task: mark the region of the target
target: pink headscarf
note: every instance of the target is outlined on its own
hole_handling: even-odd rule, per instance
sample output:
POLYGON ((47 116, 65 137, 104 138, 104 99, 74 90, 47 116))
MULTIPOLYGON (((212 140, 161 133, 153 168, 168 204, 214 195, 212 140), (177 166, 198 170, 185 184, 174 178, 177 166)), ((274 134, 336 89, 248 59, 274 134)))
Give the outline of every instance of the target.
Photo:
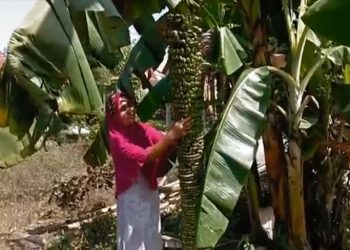
MULTIPOLYGON (((164 135, 151 126, 140 122, 136 122, 129 126, 124 125, 120 119, 119 112, 119 99, 124 96, 122 92, 118 91, 110 96, 107 102, 106 111, 106 117, 108 129, 110 151, 115 167, 115 174, 117 186, 117 195, 128 189, 134 182, 137 178, 139 174, 143 174, 149 182, 151 189, 157 189, 157 177, 159 170, 159 165, 164 163, 164 159, 160 159, 150 162, 146 160, 151 147, 159 141, 164 135)), ((167 157, 168 153, 167 154, 163 157, 167 157)))

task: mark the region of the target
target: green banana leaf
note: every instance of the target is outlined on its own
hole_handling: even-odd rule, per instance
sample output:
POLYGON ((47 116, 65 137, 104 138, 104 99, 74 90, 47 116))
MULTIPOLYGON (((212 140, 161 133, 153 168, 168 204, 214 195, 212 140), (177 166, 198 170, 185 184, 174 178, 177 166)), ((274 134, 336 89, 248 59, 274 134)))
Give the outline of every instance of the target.
POLYGON ((100 128, 95 137, 94 140, 87 151, 85 152, 84 157, 84 161, 91 166, 100 166, 104 165, 107 161, 108 160, 109 146, 108 142, 107 125, 105 118, 101 123, 100 128))
POLYGON ((122 19, 122 17, 118 10, 111 0, 69 0, 69 7, 71 10, 80 11, 103 12, 108 16, 111 16, 116 17, 122 19))
POLYGON ((31 146, 30 134, 25 131, 29 130, 34 120, 35 108, 32 106, 28 106, 29 96, 18 86, 11 86, 11 84, 14 79, 6 75, 6 81, 0 80, 0 168, 7 168, 17 163, 23 159, 25 155, 24 152, 30 154, 33 150, 31 146), (9 98, 11 93, 12 91, 11 98, 9 98))
MULTIPOLYGON (((18 140, 17 136, 16 136, 11 133, 10 132, 8 127, 6 128, 0 128, 0 168, 6 168, 14 165, 23 160, 25 156, 21 152, 26 149, 30 149, 29 144, 30 146, 29 138, 28 134, 20 140, 18 140)), ((30 155, 30 150, 26 150, 30 155)))
POLYGON ((346 0, 319 0, 310 6, 302 17, 303 22, 312 29, 315 33, 335 42, 348 46, 350 46, 350 33, 343 29, 348 21, 349 23, 350 1, 346 0))
POLYGON ((342 83, 335 83, 333 84, 332 85, 332 93, 331 91, 333 101, 334 103, 334 111, 340 116, 348 122, 350 122, 350 104, 349 100, 350 90, 350 84, 342 83))
POLYGON ((145 15, 150 15, 156 13, 158 13, 165 8, 167 3, 170 2, 174 2, 169 0, 165 1, 161 0, 148 0, 146 5, 144 0, 114 0, 113 2, 116 7, 128 24, 133 24, 136 19, 145 15))
POLYGON ((155 68, 159 66, 163 59, 165 54, 166 43, 159 31, 165 24, 165 16, 161 17, 156 23, 151 15, 142 19, 146 20, 146 24, 141 25, 142 21, 138 19, 138 32, 142 35, 138 41, 135 45, 130 53, 130 55, 121 75, 118 83, 121 89, 122 89, 132 96, 133 94, 133 90, 131 82, 131 77, 134 72, 141 80, 144 88, 149 87, 149 83, 145 76, 145 71, 151 68, 155 68))
POLYGON ((6 62, 9 70, 17 74, 26 73, 42 78, 59 86, 59 103, 60 112, 82 113, 81 114, 95 111, 101 108, 102 102, 93 76, 87 60, 71 19, 66 5, 63 1, 53 0, 51 2, 39 0, 26 18, 23 23, 13 34, 10 40, 8 56, 6 62))
POLYGON ((111 80, 112 76, 110 70, 115 68, 124 58, 121 48, 130 45, 130 36, 128 26, 118 11, 110 0, 89 0, 87 1, 81 0, 69 2, 69 9, 72 20, 87 58, 97 84, 99 85, 108 86, 112 84, 111 80))
POLYGON ((348 84, 350 84, 350 64, 346 64, 343 68, 344 68, 343 73, 344 82, 348 84))
POLYGON ((225 231, 229 221, 229 218, 236 204, 243 186, 245 185, 254 159, 257 148, 258 140, 262 134, 266 119, 266 112, 270 98, 271 92, 270 85, 271 77, 267 68, 263 67, 255 69, 249 69, 243 72, 236 85, 223 113, 222 119, 218 126, 216 134, 207 162, 204 184, 198 215, 196 242, 198 248, 213 248, 225 231))
MULTIPOLYGON (((12 166, 37 150, 43 138, 48 135, 55 133, 62 128, 62 122, 57 115, 57 112, 65 112, 83 114, 95 112, 101 114, 102 100, 91 69, 82 45, 90 45, 81 42, 78 32, 75 28, 73 20, 65 1, 53 0, 49 1, 39 0, 19 27, 13 33, 9 43, 6 64, 1 75, 0 86, 0 125, 1 129, 0 144, 0 157, 1 167, 12 166)), ((103 34, 106 38, 106 33, 112 31, 100 21, 95 31, 83 21, 91 35, 97 33, 106 46, 109 52, 117 46, 112 47, 113 43, 101 38, 103 34), (101 27, 107 27, 104 31, 101 27)))
POLYGON ((165 97, 170 93, 171 84, 170 83, 170 79, 169 75, 162 79, 153 87, 150 90, 145 96, 137 107, 137 113, 141 121, 145 122, 152 118, 152 117, 155 112, 160 106, 165 97))
POLYGON ((164 39, 164 32, 166 28, 166 22, 168 13, 164 13, 156 22, 153 16, 149 15, 150 16, 144 16, 140 18, 135 21, 134 26, 138 33, 141 34, 145 44, 153 54, 157 61, 162 61, 164 57, 165 51, 167 45, 164 39))
MULTIPOLYGON (((333 102, 334 107, 334 111, 344 119, 349 122, 350 120, 350 103, 349 101, 350 87, 349 83, 345 82, 346 83, 335 83, 331 85, 332 89, 331 94, 333 102)), ((327 57, 328 61, 329 60, 337 66, 341 66, 346 69, 346 66, 350 64, 350 48, 345 46, 339 46, 326 49, 321 52, 327 57)), ((345 77, 344 81, 348 80, 345 77)))
POLYGON ((323 50, 322 52, 327 58, 328 60, 332 61, 335 65, 344 67, 348 64, 350 63, 350 48, 345 46, 335 46, 337 47, 333 47, 323 50))
POLYGON ((29 93, 15 83, 18 81, 25 82, 30 82, 24 77, 18 77, 16 82, 13 76, 9 77, 5 75, 0 82, 0 168, 5 168, 10 167, 18 163, 41 147, 42 140, 39 140, 56 133, 63 127, 63 123, 53 111, 55 109, 53 100, 48 98, 45 92, 44 95, 40 89, 34 89, 29 93), (34 102, 32 96, 36 98, 34 102))
POLYGON ((35 116, 33 123, 28 132, 19 136, 19 135, 10 131, 11 127, 0 127, 0 168, 7 168, 15 165, 23 160, 28 156, 34 153, 41 148, 42 144, 41 138, 45 138, 50 135, 56 134, 62 129, 64 124, 58 116, 49 110, 40 109, 37 116, 35 116), (48 128, 47 132, 44 131, 48 128))
MULTIPOLYGON (((79 11, 70 9, 70 13, 76 30, 85 53, 88 57, 92 57, 99 62, 110 69, 113 69, 120 61, 123 57, 120 48, 130 44, 130 37, 128 27, 123 19, 118 16, 108 16, 108 14, 103 12, 79 11)), ((90 59, 89 61, 91 66, 90 59)))
POLYGON ((221 66, 226 75, 230 75, 237 71, 237 70, 243 66, 241 59, 245 59, 247 56, 243 48, 235 37, 230 30, 226 27, 221 27, 219 30, 219 45, 218 62, 221 66))
MULTIPOLYGON (((39 140, 58 130, 57 128, 62 128, 62 122, 57 118, 57 114, 53 112, 57 110, 57 102, 45 92, 26 77, 22 75, 16 75, 4 72, 0 80, 0 164, 0 168, 4 168, 12 166, 23 160, 27 156, 35 152, 41 146, 39 140), (22 85, 26 86, 23 89, 22 85)), ((7 64, 3 70, 7 71, 7 64)))
MULTIPOLYGON (((235 72, 243 65, 240 60, 240 58, 244 59, 247 56, 244 50, 236 39, 233 35, 231 31, 225 27, 220 28, 220 37, 221 51, 221 58, 225 65, 229 65, 225 71, 227 74, 231 74, 235 72)), ((138 105, 137 110, 139 116, 142 121, 146 121, 149 120, 160 105, 162 101, 170 91, 170 84, 169 77, 165 77, 158 83, 154 87, 150 88, 150 90, 141 103, 138 105)), ((144 64, 149 66, 156 65, 156 63, 160 62, 162 54, 158 55, 158 59, 154 61, 154 63, 148 62, 150 63, 144 64)), ((150 32, 147 32, 148 37, 155 37, 157 35, 149 36, 150 32)), ((157 44, 161 44, 160 40, 157 44)), ((146 40, 151 41, 151 38, 146 40)), ((144 70, 145 66, 141 69, 144 70)), ((153 52, 154 50, 157 48, 153 48, 153 52)), ((136 48, 135 51, 139 51, 136 48)))

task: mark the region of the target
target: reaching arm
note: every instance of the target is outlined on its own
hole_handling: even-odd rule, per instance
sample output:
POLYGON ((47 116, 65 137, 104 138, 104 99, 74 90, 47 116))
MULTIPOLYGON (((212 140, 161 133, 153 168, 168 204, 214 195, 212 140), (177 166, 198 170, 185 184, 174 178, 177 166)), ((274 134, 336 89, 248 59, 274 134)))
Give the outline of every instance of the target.
POLYGON ((162 156, 170 147, 176 143, 176 138, 171 131, 164 136, 155 144, 146 148, 144 148, 121 138, 118 140, 114 141, 114 145, 113 150, 119 155, 135 161, 139 167, 143 167, 146 162, 153 161, 162 156))
POLYGON ((158 158, 164 154, 168 149, 169 148, 175 144, 177 139, 176 139, 171 131, 165 135, 161 140, 151 147, 150 148, 147 157, 147 161, 152 161, 158 158))
POLYGON ((177 140, 185 135, 189 129, 191 125, 191 120, 192 119, 188 118, 176 123, 170 131, 166 134, 156 143, 152 146, 145 148, 142 147, 129 142, 122 139, 114 142, 114 150, 119 154, 123 155, 127 158, 132 159, 136 161, 139 167, 143 167, 144 164, 149 161, 153 161, 162 156, 169 148, 175 144, 177 140))
POLYGON ((176 122, 174 125, 167 134, 154 145, 150 149, 148 154, 147 159, 151 161, 156 159, 163 155, 169 148, 175 144, 177 140, 184 136, 189 130, 191 126, 191 118, 186 118, 186 119, 176 122))

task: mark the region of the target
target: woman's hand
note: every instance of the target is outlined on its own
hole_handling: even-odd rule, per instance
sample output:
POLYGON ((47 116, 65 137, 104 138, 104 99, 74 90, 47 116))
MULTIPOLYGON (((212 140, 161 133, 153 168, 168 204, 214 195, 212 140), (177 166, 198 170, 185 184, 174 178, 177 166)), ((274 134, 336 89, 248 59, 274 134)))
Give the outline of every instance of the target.
POLYGON ((185 136, 190 129, 192 124, 192 120, 191 117, 188 117, 186 118, 176 122, 172 128, 169 132, 174 139, 176 140, 181 138, 181 137, 185 136))
POLYGON ((156 159, 164 154, 168 148, 176 144, 176 141, 182 137, 190 130, 192 123, 192 119, 189 117, 176 122, 174 125, 170 130, 164 137, 164 138, 154 145, 152 146, 150 151, 147 156, 147 160, 151 161, 156 159))

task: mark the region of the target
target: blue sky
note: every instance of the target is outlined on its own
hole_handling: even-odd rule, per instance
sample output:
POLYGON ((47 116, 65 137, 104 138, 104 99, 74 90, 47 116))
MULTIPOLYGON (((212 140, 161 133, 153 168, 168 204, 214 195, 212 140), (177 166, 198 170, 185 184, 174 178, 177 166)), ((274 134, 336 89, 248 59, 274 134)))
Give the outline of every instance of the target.
MULTIPOLYGON (((12 33, 15 28, 20 25, 23 20, 27 14, 33 6, 37 0, 0 0, 0 8, 1 12, 0 17, 0 52, 6 47, 12 33)), ((132 40, 137 39, 138 35, 135 30, 131 28, 131 32, 132 40)), ((157 19, 160 15, 158 14, 153 15, 157 19)))

